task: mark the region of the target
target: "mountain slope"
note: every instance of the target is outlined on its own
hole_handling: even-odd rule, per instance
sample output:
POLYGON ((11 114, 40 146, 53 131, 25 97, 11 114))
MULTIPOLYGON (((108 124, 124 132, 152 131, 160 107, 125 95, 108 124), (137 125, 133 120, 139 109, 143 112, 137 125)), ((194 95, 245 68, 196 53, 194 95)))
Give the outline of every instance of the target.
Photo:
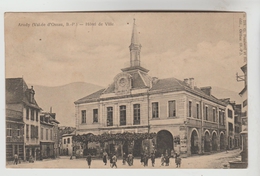
MULTIPOLYGON (((103 87, 87 83, 79 82, 73 83, 61 86, 52 87, 48 87, 44 86, 34 85, 35 94, 35 98, 39 106, 45 111, 50 111, 50 107, 52 107, 52 112, 56 113, 56 117, 60 124, 61 125, 75 127, 75 109, 74 102, 79 99, 84 97, 94 92, 103 88, 103 87)), ((212 87, 212 95, 220 99, 223 98, 230 98, 231 101, 236 101, 237 104, 242 102, 241 98, 238 93, 233 91, 218 87, 212 87)), ((27 84, 30 86, 33 84, 27 84)))
POLYGON ((230 101, 234 101, 237 103, 235 104, 240 104, 242 103, 242 99, 239 95, 239 92, 237 92, 233 91, 218 87, 212 87, 212 96, 213 94, 216 98, 221 99, 226 98, 230 98, 230 101))
MULTIPOLYGON (((75 109, 74 102, 79 99, 92 93, 102 88, 103 87, 87 83, 81 82, 75 82, 77 83, 73 83, 61 86, 51 87, 42 86, 36 85, 32 85, 34 86, 35 94, 35 98, 38 104, 43 110, 48 112, 50 111, 50 107, 52 107, 52 112, 56 113, 56 117, 57 119, 60 123, 60 125, 71 126, 75 127, 75 109)), ((32 84, 27 84, 30 85, 32 84)))

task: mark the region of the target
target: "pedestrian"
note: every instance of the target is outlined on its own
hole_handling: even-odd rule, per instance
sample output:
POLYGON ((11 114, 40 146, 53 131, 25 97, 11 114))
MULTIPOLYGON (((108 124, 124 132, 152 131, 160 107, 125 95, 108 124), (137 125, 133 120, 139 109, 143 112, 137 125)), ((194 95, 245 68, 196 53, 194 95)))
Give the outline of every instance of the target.
POLYGON ((14 156, 14 164, 17 165, 18 163, 18 155, 16 153, 14 156))
POLYGON ((174 158, 174 150, 172 148, 171 153, 171 157, 174 158))
POLYGON ((34 161, 32 155, 30 155, 29 158, 29 163, 34 163, 34 161))
POLYGON ((112 159, 113 155, 112 154, 112 152, 109 157, 110 157, 110 167, 112 167, 113 160, 112 159))
POLYGON ((107 163, 107 153, 105 151, 103 154, 103 162, 105 166, 107 163))
POLYGON ((127 159, 128 157, 128 165, 131 166, 132 166, 133 160, 133 155, 130 153, 129 152, 127 159))
POLYGON ((111 166, 113 169, 114 165, 117 169, 116 161, 117 163, 117 158, 115 153, 112 158, 112 166, 111 166))
POLYGON ((144 163, 144 155, 145 154, 141 153, 141 157, 140 160, 142 166, 144 163))
POLYGON ((155 161, 155 154, 153 153, 152 152, 151 157, 152 167, 154 167, 155 161))
POLYGON ((161 154, 161 166, 164 166, 165 159, 163 154, 161 154))
POLYGON ((144 155, 144 159, 143 157, 144 163, 144 167, 147 166, 148 166, 148 157, 145 153, 144 155))
POLYGON ((90 169, 91 164, 91 160, 92 160, 90 152, 87 156, 86 160, 87 160, 88 166, 90 169))
POLYGON ((176 153, 175 156, 175 160, 176 166, 177 168, 181 166, 181 160, 180 155, 176 153))
POLYGON ((169 166, 169 161, 170 163, 169 158, 168 154, 167 153, 165 156, 165 165, 168 166, 169 166))
POLYGON ((123 153, 123 159, 122 163, 123 161, 123 165, 125 165, 127 158, 127 157, 126 153, 123 153))

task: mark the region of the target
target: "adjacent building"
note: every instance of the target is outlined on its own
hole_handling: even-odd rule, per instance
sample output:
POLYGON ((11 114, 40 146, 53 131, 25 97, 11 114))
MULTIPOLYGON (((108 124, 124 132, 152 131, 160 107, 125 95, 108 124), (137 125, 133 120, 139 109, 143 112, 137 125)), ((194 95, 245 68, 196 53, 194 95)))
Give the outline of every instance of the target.
POLYGON ((247 64, 245 64, 245 65, 241 67, 241 69, 243 72, 243 76, 237 76, 237 81, 243 81, 244 83, 244 87, 240 93, 238 94, 242 97, 243 103, 242 102, 241 117, 241 124, 242 122, 241 129, 242 127, 241 132, 242 147, 242 151, 243 150, 241 154, 242 158, 242 162, 248 162, 248 119, 247 104, 248 106, 247 97, 248 97, 247 92, 247 64))
POLYGON ((39 158, 40 151, 39 130, 40 125, 39 114, 41 110, 36 101, 34 97, 35 93, 33 87, 29 88, 28 87, 23 78, 7 78, 6 81, 6 132, 7 130, 6 138, 7 144, 6 142, 6 147, 7 159, 12 158, 14 154, 18 154, 21 159, 28 160, 31 155, 35 160, 39 158))
POLYGON ((157 133, 157 137, 151 140, 137 140, 121 144, 114 141, 107 142, 103 148, 109 152, 116 152, 119 154, 132 152, 134 156, 138 156, 143 152, 149 153, 155 151, 157 155, 175 150, 184 156, 207 153, 224 150, 227 144, 226 117, 225 111, 226 107, 226 103, 218 99, 211 94, 211 87, 196 87, 194 78, 189 78, 182 80, 174 78, 159 79, 148 74, 149 70, 141 66, 140 54, 141 52, 141 45, 139 42, 136 25, 134 22, 132 33, 130 48, 130 66, 122 69, 122 71, 115 76, 111 84, 107 87, 80 99, 75 102, 76 126, 76 134, 94 134, 111 133, 111 134, 127 132, 136 133, 157 133))
POLYGON ((64 145, 64 143, 63 136, 69 134, 73 133, 76 129, 75 127, 63 126, 58 126, 58 139, 59 143, 58 141, 59 146, 58 144, 59 151, 59 155, 67 155, 67 153, 66 149, 67 149, 64 145))
POLYGON ((235 138, 234 143, 234 147, 237 148, 241 148, 242 146, 242 142, 240 133, 242 129, 241 116, 242 105, 240 104, 235 104, 235 117, 234 121, 235 125, 235 131, 234 129, 235 133, 234 138, 235 138))
POLYGON ((24 159, 24 130, 23 113, 20 111, 13 110, 9 109, 6 108, 6 160, 9 161, 13 161, 14 157, 15 153, 16 154, 20 157, 18 158, 24 159))
POLYGON ((222 101, 226 102, 226 108, 225 112, 226 116, 226 129, 227 145, 227 149, 233 149, 235 146, 235 130, 234 132, 235 126, 235 103, 230 101, 230 98, 226 98, 228 99, 222 99, 222 101))
POLYGON ((61 151, 61 155, 65 155, 69 156, 74 155, 74 148, 73 141, 72 139, 74 135, 75 137, 75 131, 69 134, 63 134, 62 137, 61 151))
POLYGON ((40 116, 40 143, 41 155, 42 159, 49 158, 56 158, 58 155, 59 157, 59 147, 58 130, 58 126, 59 122, 55 119, 56 115, 55 113, 49 112, 42 112, 40 116))

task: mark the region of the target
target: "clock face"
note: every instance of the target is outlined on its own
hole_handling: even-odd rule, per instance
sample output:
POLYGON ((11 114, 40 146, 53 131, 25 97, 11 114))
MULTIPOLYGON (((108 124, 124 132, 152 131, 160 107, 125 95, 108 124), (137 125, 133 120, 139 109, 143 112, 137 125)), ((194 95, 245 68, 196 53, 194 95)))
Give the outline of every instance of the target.
POLYGON ((127 82, 126 78, 121 78, 119 81, 119 85, 123 87, 125 86, 127 82))

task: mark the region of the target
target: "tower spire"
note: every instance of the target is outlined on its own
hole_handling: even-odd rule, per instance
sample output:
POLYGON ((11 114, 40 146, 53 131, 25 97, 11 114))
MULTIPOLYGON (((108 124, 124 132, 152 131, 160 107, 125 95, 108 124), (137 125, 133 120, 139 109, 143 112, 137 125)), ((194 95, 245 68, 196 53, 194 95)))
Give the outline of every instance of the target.
POLYGON ((131 43, 129 47, 130 51, 130 65, 131 67, 136 66, 140 66, 140 58, 141 44, 139 43, 137 30, 135 22, 135 17, 133 20, 133 27, 131 39, 131 43))

